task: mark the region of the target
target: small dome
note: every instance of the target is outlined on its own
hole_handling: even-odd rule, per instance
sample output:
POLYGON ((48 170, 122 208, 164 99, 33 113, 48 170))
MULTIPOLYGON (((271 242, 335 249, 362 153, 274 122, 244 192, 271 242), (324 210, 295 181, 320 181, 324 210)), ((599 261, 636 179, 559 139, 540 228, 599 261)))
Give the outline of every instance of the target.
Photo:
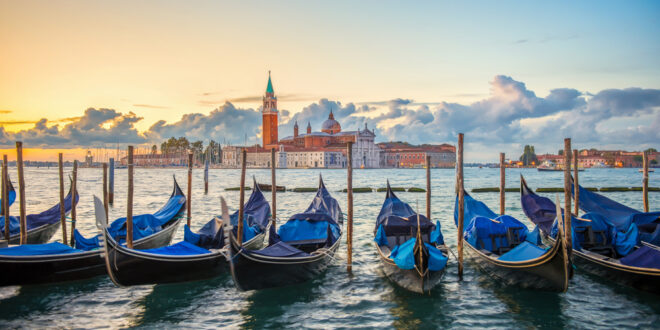
POLYGON ((341 127, 339 123, 334 118, 332 111, 331 111, 328 119, 322 123, 321 130, 323 132, 331 134, 339 133, 341 131, 341 127))

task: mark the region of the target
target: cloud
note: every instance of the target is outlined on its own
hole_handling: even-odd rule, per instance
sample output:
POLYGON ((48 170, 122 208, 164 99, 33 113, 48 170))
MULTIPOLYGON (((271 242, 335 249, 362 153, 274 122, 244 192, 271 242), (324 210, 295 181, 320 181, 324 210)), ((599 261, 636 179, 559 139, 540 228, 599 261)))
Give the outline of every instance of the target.
POLYGON ((171 107, 155 105, 145 104, 133 104, 134 107, 139 107, 155 109, 168 109, 171 107))
POLYGON ((6 114, 14 112, 11 110, 0 110, 0 114, 6 114))
POLYGON ((131 112, 124 114, 111 109, 102 109, 88 108, 82 117, 64 118, 72 122, 61 127, 59 125, 47 126, 48 121, 45 117, 36 122, 32 128, 15 132, 7 132, 4 127, 0 127, 0 145, 5 146, 14 145, 14 141, 23 141, 26 146, 32 147, 55 148, 66 148, 92 146, 119 143, 128 143, 139 144, 147 141, 143 134, 138 132, 134 124, 143 119, 131 112))
POLYGON ((183 115, 179 121, 169 124, 162 120, 155 123, 145 132, 145 136, 151 141, 156 142, 160 142, 170 137, 177 137, 184 136, 189 139, 206 141, 211 140, 222 142, 223 140, 230 141, 236 144, 243 144, 246 134, 248 143, 260 143, 261 126, 261 114, 259 110, 236 108, 231 102, 226 102, 225 104, 212 111, 207 115, 197 113, 187 114, 183 115))
MULTIPOLYGON (((319 131, 331 110, 344 131, 362 129, 366 125, 377 133, 376 141, 407 141, 413 143, 455 143, 458 132, 465 133, 467 155, 475 158, 468 161, 495 161, 499 152, 505 152, 512 158, 517 158, 525 144, 535 145, 537 152, 555 152, 563 146, 563 138, 571 137, 575 147, 615 148, 640 150, 649 147, 657 147, 660 140, 660 90, 638 88, 608 89, 597 92, 580 91, 570 88, 552 89, 547 96, 539 96, 522 82, 506 75, 498 75, 491 80, 489 95, 471 103, 443 102, 418 102, 404 98, 395 98, 385 101, 358 103, 344 103, 324 98, 305 106, 299 113, 285 109, 286 103, 280 102, 279 133, 280 138, 292 135, 294 122, 298 122, 300 131, 304 132, 309 121, 314 131, 319 131)), ((66 125, 48 125, 46 119, 35 122, 33 128, 13 133, 0 128, 0 145, 12 145, 15 140, 24 140, 28 145, 49 147, 90 146, 106 143, 159 143, 168 138, 184 136, 192 140, 212 140, 243 144, 246 136, 248 144, 261 143, 261 109, 236 107, 233 102, 225 102, 208 114, 192 113, 183 115, 178 121, 171 123, 162 120, 155 123, 145 132, 140 133, 133 127, 141 118, 132 113, 123 114, 111 109, 87 109, 82 117, 64 118, 59 121, 69 120, 66 125)))

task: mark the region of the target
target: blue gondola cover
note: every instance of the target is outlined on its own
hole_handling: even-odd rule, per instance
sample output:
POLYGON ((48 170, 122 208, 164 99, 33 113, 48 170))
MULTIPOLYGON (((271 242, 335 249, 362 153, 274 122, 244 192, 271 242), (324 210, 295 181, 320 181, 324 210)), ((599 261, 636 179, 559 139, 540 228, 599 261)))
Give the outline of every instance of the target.
POLYGON ((259 250, 243 250, 244 253, 255 254, 273 257, 306 257, 311 255, 294 247, 284 242, 280 241, 263 249, 259 250))
POLYGON ((660 252, 656 249, 651 248, 647 246, 643 246, 626 256, 620 259, 620 262, 625 265, 644 268, 651 268, 660 269, 660 252))
MULTIPOLYGON (((52 224, 60 221, 60 205, 59 203, 47 210, 37 214, 31 214, 26 216, 27 231, 47 224, 52 224)), ((9 229, 10 235, 16 235, 20 233, 20 221, 18 217, 10 216, 10 222, 9 229)), ((64 198, 65 213, 69 213, 71 209, 72 205, 71 206, 72 198, 70 193, 64 198)), ((5 223, 4 216, 0 216, 0 230, 3 234, 5 223)), ((76 194, 76 202, 78 202, 79 198, 78 194, 76 194)))
POLYGON ((164 255, 174 255, 172 256, 181 255, 179 256, 193 255, 206 254, 211 253, 209 250, 199 247, 191 243, 185 241, 181 241, 181 242, 168 246, 157 248, 152 249, 140 250, 142 252, 164 255))
POLYGON ((28 244, 0 249, 0 255, 11 256, 31 256, 44 255, 67 254, 79 252, 84 252, 81 250, 75 249, 71 247, 58 242, 51 242, 53 243, 41 244, 28 244))
POLYGON ((378 229, 374 238, 374 241, 380 246, 387 246, 388 244, 387 235, 386 237, 384 227, 382 224, 378 226, 378 229))
POLYGON ((535 259, 543 255, 547 250, 542 248, 527 241, 525 241, 515 247, 509 251, 503 254, 498 258, 499 260, 512 262, 525 261, 535 259))
POLYGON ((75 229, 74 232, 75 248, 81 250, 87 251, 99 248, 100 244, 99 243, 99 237, 98 235, 93 237, 89 239, 85 238, 78 230, 79 229, 75 229))
MULTIPOLYGON (((415 265, 415 259, 414 250, 416 242, 416 238, 414 237, 402 244, 395 246, 391 252, 390 257, 400 269, 414 269, 415 265)), ((444 256, 440 250, 433 246, 427 243, 424 243, 425 248, 428 250, 429 256, 428 264, 429 270, 434 271, 442 270, 446 265, 448 258, 444 256)))

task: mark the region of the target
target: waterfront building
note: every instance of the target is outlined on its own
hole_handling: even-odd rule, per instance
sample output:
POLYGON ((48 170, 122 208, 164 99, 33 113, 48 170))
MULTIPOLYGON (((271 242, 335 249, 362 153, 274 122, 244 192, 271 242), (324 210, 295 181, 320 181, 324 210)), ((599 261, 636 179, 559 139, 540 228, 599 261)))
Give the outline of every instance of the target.
POLYGON ((426 158, 430 158, 431 167, 436 168, 451 168, 455 166, 456 156, 455 147, 449 144, 433 145, 426 144, 422 145, 413 145, 403 142, 387 142, 385 143, 379 143, 378 146, 381 150, 380 167, 387 168, 399 168, 424 167, 426 163, 426 158))

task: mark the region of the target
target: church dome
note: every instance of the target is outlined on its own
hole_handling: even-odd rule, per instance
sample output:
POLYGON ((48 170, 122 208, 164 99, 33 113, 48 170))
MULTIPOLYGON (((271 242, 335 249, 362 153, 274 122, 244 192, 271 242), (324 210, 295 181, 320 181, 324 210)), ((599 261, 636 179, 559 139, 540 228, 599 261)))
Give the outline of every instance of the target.
POLYGON ((331 109, 330 115, 327 120, 323 122, 321 127, 321 131, 329 134, 333 134, 338 133, 341 131, 341 127, 339 123, 334 118, 334 116, 331 109))

